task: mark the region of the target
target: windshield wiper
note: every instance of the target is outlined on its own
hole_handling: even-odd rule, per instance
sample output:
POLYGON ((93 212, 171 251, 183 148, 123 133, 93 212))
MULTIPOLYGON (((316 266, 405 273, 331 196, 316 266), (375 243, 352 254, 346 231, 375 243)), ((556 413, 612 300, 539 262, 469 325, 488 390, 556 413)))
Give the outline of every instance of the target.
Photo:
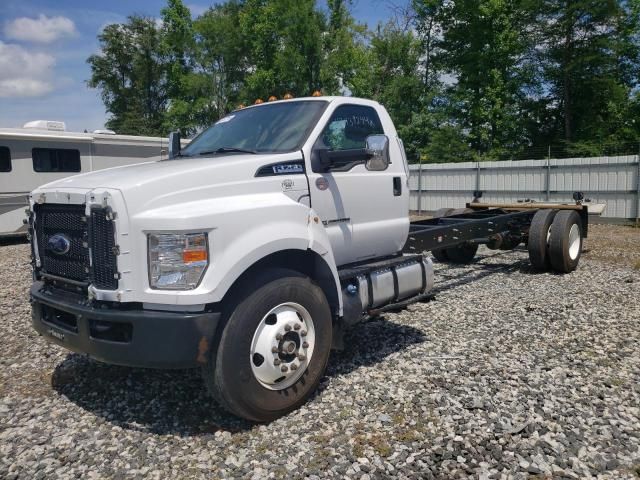
POLYGON ((234 153, 232 152, 244 153, 257 154, 258 152, 254 150, 240 148, 234 147, 223 146, 215 150, 200 152, 199 155, 215 154, 226 153, 234 153))

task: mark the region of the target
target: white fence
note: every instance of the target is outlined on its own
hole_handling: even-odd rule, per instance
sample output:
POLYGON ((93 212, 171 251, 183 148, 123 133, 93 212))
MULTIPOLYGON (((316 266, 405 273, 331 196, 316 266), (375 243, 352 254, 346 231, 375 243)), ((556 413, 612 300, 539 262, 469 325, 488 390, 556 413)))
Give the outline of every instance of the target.
POLYGON ((609 157, 511 161, 454 163, 410 165, 411 210, 429 212, 444 207, 462 207, 472 200, 474 191, 482 191, 482 201, 508 203, 527 198, 538 201, 570 202, 574 191, 582 191, 586 198, 598 203, 606 203, 603 217, 626 219, 640 219, 640 163, 637 155, 609 157))

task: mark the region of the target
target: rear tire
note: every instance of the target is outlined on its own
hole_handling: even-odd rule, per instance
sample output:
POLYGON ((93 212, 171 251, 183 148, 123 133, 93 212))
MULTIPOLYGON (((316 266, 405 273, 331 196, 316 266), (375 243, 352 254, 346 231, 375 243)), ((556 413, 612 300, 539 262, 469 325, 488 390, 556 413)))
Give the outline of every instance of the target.
POLYGON ((478 249, 478 244, 473 244, 466 243, 453 247, 447 248, 445 251, 450 263, 461 264, 467 264, 472 262, 476 254, 478 249))
POLYGON ((556 215, 551 226, 550 232, 549 249, 549 257, 553 270, 560 273, 568 273, 576 269, 582 252, 582 222, 578 213, 572 210, 561 210, 556 215))
MULTIPOLYGON (((432 256, 438 260, 439 262, 444 263, 449 262, 449 257, 448 257, 446 249, 435 249, 431 251, 432 256)), ((448 216, 452 214, 455 209, 451 208, 442 208, 435 211, 432 218, 440 218, 448 216)))
POLYGON ((313 393, 325 371, 329 356, 332 337, 332 317, 330 308, 324 293, 310 278, 295 271, 274 268, 258 275, 241 289, 245 293, 235 300, 233 310, 229 312, 216 349, 212 353, 204 370, 204 378, 208 389, 223 407, 237 416, 254 421, 261 422, 273 420, 299 407, 313 393), (276 378, 281 370, 283 378, 276 378))
POLYGON ((437 260, 442 263, 445 263, 449 261, 449 258, 445 249, 435 249, 431 251, 432 256, 437 260))
POLYGON ((558 210, 541 209, 536 212, 532 220, 529 231, 528 244, 528 251, 531 264, 537 271, 548 271, 552 268, 548 249, 550 234, 550 229, 558 210))

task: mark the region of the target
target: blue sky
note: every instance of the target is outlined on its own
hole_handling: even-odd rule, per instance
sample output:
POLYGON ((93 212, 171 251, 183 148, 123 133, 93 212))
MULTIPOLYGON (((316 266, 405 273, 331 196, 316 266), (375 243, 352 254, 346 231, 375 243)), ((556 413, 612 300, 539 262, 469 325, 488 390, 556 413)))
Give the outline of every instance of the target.
MULTIPOLYGON (((87 57, 99 51, 97 34, 106 24, 124 21, 129 14, 137 14, 158 17, 166 0, 105 0, 98 2, 83 0, 0 0, 0 127, 19 127, 29 120, 61 120, 66 122, 68 131, 79 131, 103 128, 106 116, 98 91, 88 88, 85 83, 91 74, 86 61, 87 57)), ((354 0, 351 10, 356 19, 374 26, 380 21, 386 21, 391 14, 386 0, 354 0)), ((206 10, 215 0, 185 0, 195 17, 206 10)))

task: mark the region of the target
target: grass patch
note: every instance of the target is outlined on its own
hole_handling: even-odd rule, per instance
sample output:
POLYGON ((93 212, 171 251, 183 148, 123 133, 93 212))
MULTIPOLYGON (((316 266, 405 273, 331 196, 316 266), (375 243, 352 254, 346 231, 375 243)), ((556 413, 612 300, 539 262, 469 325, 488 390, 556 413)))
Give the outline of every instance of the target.
POLYGON ((422 435, 418 431, 408 428, 398 433, 396 437, 398 440, 404 443, 412 443, 421 439, 422 435))
POLYGON ((622 379, 615 377, 616 378, 612 378, 609 380, 609 384, 613 386, 619 387, 625 384, 625 381, 622 379))
POLYGON ((365 456, 366 450, 370 448, 378 455, 381 457, 388 457, 393 453, 393 449, 387 441, 385 436, 381 434, 374 434, 370 436, 362 435, 356 435, 354 438, 353 455, 357 458, 365 456))
POLYGON ((382 457, 386 457, 390 456, 393 452, 393 450, 389 444, 384 437, 380 435, 376 435, 371 438, 370 444, 378 455, 382 457))
POLYGON ((312 436, 311 435, 310 440, 322 446, 327 445, 328 445, 331 439, 331 435, 325 434, 317 434, 312 436))
POLYGON ((637 260, 634 265, 633 268, 636 270, 640 270, 640 260, 637 260))

